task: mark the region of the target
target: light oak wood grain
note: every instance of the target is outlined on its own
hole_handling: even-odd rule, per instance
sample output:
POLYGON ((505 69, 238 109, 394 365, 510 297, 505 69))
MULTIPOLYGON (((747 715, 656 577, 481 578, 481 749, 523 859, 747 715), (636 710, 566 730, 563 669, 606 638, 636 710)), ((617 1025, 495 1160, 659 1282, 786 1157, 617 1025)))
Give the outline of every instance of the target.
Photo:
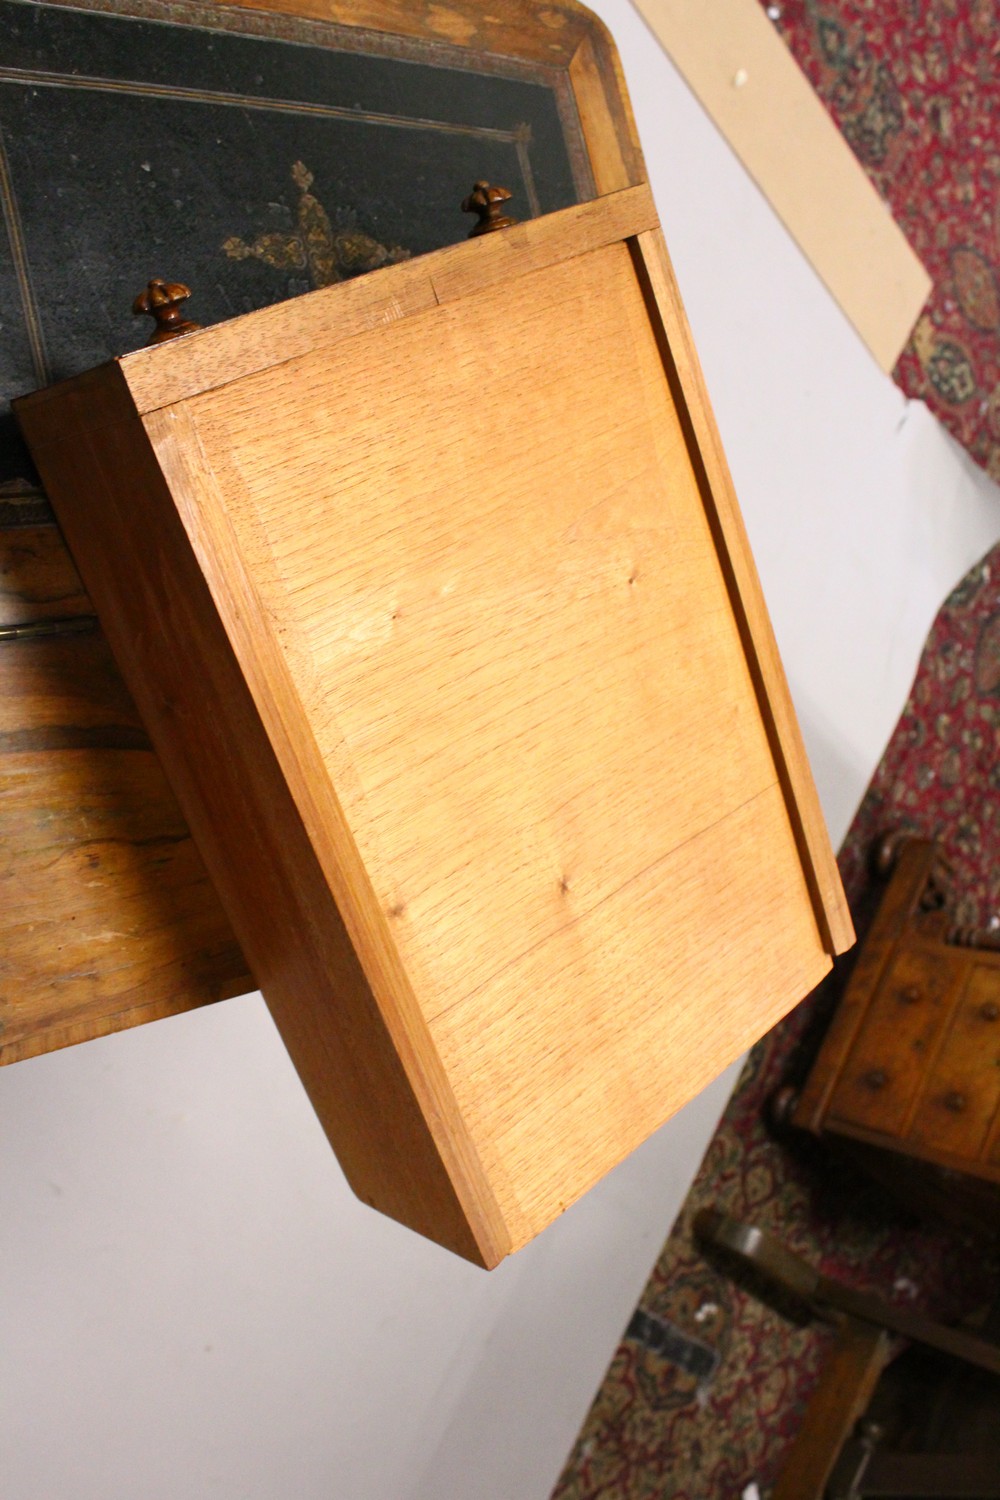
POLYGON ((585 35, 569 64, 569 76, 592 168, 599 193, 610 193, 642 181, 645 176, 638 140, 617 56, 612 48, 605 54, 592 35, 585 35), (617 121, 623 106, 627 112, 628 129, 622 130, 617 121))
POLYGON ((662 858, 595 905, 566 911, 562 928, 475 990, 434 1023, 433 1033, 487 1171, 496 1163, 510 1197, 500 1198, 509 1220, 521 1226, 515 1244, 531 1237, 648 1135, 654 1121, 671 1117, 744 1049, 750 1036, 767 1029, 787 1011, 790 995, 808 993, 828 967, 817 947, 798 860, 787 824, 779 791, 774 786, 662 858), (760 850, 770 850, 766 872, 761 869, 760 850))
POLYGON ((601 245, 621 240, 626 233, 657 223, 649 186, 642 185, 517 225, 507 231, 384 268, 356 280, 323 289, 195 333, 172 345, 170 363, 157 359, 158 347, 139 350, 120 361, 138 411, 149 412, 262 370, 274 370, 276 359, 283 364, 315 349, 325 349, 463 298, 471 288, 500 285, 601 245))
MULTIPOLYGON (((6 1029, 0 1042, 0 1064, 197 1005, 252 986, 252 981, 151 747, 130 750, 124 763, 103 730, 75 725, 73 712, 53 706, 71 681, 74 700, 123 701, 128 697, 107 650, 69 638, 60 645, 30 647, 8 683, 5 773, 9 776, 0 825, 0 888, 13 894, 0 918, 6 1029), (71 815, 76 805, 88 807, 87 839, 103 849, 128 845, 147 870, 117 868, 92 911, 77 858, 82 826, 71 815), (49 942, 53 931, 72 932, 74 918, 86 907, 99 931, 129 934, 81 953, 49 942), (159 898, 155 881, 165 870, 156 850, 174 848, 159 898), (143 920, 120 921, 120 907, 136 916, 136 899, 145 904, 143 920), (57 857, 45 839, 56 830, 65 842, 57 857), (49 885, 34 879, 42 857, 51 873, 49 885), (15 742, 26 757, 15 772, 9 753, 15 742), (35 713, 47 715, 43 745, 35 713)), ((521 75, 552 89, 572 137, 581 126, 588 159, 575 164, 579 194, 603 193, 644 182, 645 171, 613 43, 603 25, 581 5, 520 1, 497 8, 488 0, 426 5, 397 0, 339 0, 329 7, 306 0, 269 0, 263 9, 237 4, 217 5, 218 24, 274 37, 296 35, 323 47, 409 57, 434 66, 521 75)), ((91 606, 55 526, 22 527, 9 545, 0 536, 0 625, 91 614, 91 606)), ((435 305, 435 292, 420 274, 399 293, 400 305, 435 305)), ((171 23, 204 26, 204 10, 179 1, 171 6, 171 23)), ((369 318, 396 315, 391 298, 377 314, 363 297, 369 318)), ((133 707, 129 705, 131 733, 142 734, 133 707)), ((115 13, 129 11, 128 0, 115 0, 115 13)), ((86 8, 100 11, 102 0, 82 0, 86 8)), ((342 333, 348 320, 342 306, 337 325, 342 333)))
POLYGON ((731 602, 757 688, 758 699, 786 796, 817 915, 831 954, 845 951, 855 943, 854 930, 761 587, 699 361, 661 229, 635 236, 634 249, 652 314, 659 329, 667 377, 683 415, 692 460, 729 585, 731 602))
POLYGON ((371 1202, 485 1265, 529 1240, 776 1020, 828 971, 840 890, 821 824, 804 827, 796 796, 812 784, 788 732, 759 587, 718 458, 699 451, 712 432, 697 382, 681 383, 671 336, 681 337, 645 189, 636 189, 423 259, 418 271, 435 296, 384 322, 386 272, 123 361, 20 404, 21 417, 102 617, 286 1043, 355 1188, 371 1202))
MULTIPOLYGON (((95 419, 94 431, 63 437, 52 393, 26 400, 54 441, 34 447, 48 489, 93 595, 101 599, 103 624, 191 825, 198 830, 200 848, 288 1048, 357 1195, 472 1260, 492 1266, 508 1251, 509 1240, 470 1147, 454 1125, 446 1089, 435 1094, 434 1057, 429 1048, 416 1054, 399 1024, 390 1032, 265 731, 231 645, 220 644, 218 613, 170 496, 194 505, 200 496, 197 456, 189 473, 167 456, 171 493, 115 363, 66 385, 68 407, 84 404, 95 419), (113 550, 105 544, 109 526, 117 539, 113 550), (185 753, 192 740, 200 747, 195 756, 185 753)), ((393 960, 371 923, 357 936, 373 968, 393 960)), ((317 783, 325 838, 337 842, 337 809, 330 789, 317 783)), ((348 859, 341 886, 357 871, 342 835, 338 844, 348 859)))

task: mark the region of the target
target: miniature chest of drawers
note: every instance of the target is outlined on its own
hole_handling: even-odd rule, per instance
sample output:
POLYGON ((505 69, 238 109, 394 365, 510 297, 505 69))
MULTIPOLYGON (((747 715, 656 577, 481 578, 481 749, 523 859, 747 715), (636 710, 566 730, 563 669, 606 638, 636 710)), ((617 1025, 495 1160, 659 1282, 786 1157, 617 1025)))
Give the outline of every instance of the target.
POLYGON ((910 838, 902 842, 893 874, 805 1088, 792 1109, 793 1122, 816 1132, 842 1136, 1000 1185, 1000 947, 994 934, 972 934, 954 930, 939 881, 940 853, 933 840, 910 838))
POLYGON ((853 934, 734 497, 647 188, 633 187, 128 356, 20 402, 18 413, 76 561, 260 987, 354 1190, 367 1201, 478 1263, 491 1266, 550 1222, 815 985, 853 934))

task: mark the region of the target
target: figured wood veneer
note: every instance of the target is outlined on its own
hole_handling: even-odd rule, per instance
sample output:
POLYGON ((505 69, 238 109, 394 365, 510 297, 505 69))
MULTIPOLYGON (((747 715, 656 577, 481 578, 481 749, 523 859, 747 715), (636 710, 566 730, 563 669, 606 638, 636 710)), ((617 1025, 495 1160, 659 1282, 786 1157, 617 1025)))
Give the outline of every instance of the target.
POLYGON ((214 890, 57 528, 51 523, 0 528, 0 1063, 6 1064, 256 988, 214 890))
POLYGON ((82 572, 261 988, 352 1184, 361 1197, 486 1266, 535 1235, 817 983, 852 933, 774 645, 647 189, 639 186, 127 357, 19 404, 19 416, 82 572))

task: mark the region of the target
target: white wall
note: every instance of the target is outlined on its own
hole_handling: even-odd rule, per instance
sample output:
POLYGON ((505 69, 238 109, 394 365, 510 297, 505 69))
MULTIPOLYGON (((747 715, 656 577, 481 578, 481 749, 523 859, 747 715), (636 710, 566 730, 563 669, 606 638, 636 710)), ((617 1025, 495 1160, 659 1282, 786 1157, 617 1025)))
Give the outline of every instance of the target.
MULTIPOLYGON (((16 1066, 0 1074, 2 1221, 0 1487, 6 1500, 340 1500, 545 1500, 733 1084, 732 1070, 523 1253, 487 1277, 364 1209, 349 1194, 259 999, 249 998, 16 1066)), ((624 0, 598 3, 619 44, 661 215, 708 379, 833 834, 838 842, 902 705, 924 632, 949 587, 1000 533, 1000 496, 918 405, 908 404, 875 365, 624 0)))

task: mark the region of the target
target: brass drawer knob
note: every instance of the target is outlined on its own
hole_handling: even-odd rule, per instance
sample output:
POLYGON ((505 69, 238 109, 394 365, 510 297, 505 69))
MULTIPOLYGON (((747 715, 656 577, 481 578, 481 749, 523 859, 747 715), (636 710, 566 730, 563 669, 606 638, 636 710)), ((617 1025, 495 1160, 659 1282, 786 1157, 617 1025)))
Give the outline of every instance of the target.
POLYGON ((878 1091, 884 1088, 888 1081, 888 1076, 885 1070, 881 1068, 872 1068, 862 1075, 862 1082, 865 1086, 873 1091, 878 1091))
POLYGON ((469 232, 470 238, 514 226, 518 221, 503 212, 503 205, 513 196, 507 188, 481 180, 476 182, 472 191, 461 203, 462 212, 474 213, 478 216, 476 225, 469 232))
POLYGON ((160 343, 199 329, 201 325, 187 318, 182 310, 182 303, 191 296, 189 289, 181 283, 170 283, 161 278, 153 278, 144 290, 135 299, 133 306, 133 315, 147 314, 154 319, 154 328, 148 340, 149 345, 160 343))
POLYGON ((951 1090, 945 1096, 943 1102, 946 1109, 955 1114, 962 1113, 967 1107, 968 1102, 966 1096, 958 1090, 951 1090))

